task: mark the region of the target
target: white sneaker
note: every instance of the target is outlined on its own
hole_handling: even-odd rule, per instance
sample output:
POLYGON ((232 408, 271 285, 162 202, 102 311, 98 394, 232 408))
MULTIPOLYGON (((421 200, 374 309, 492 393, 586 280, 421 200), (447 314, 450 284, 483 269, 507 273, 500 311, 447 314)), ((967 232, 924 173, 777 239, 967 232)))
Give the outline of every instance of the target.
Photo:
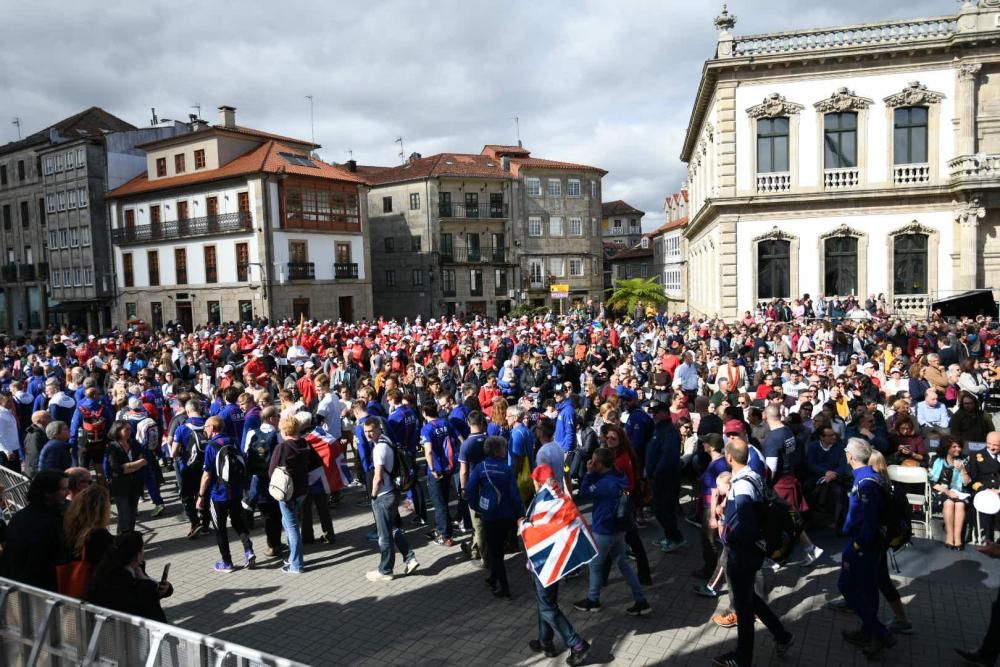
POLYGON ((392 581, 395 577, 391 574, 384 574, 376 570, 367 572, 365 576, 367 580, 372 582, 387 581, 392 581))
POLYGON ((419 563, 414 556, 404 563, 404 572, 408 575, 415 571, 419 567, 419 563))
POLYGON ((805 559, 804 563, 806 566, 810 566, 814 564, 822 555, 825 551, 823 549, 815 545, 813 545, 812 549, 807 549, 805 553, 805 559))

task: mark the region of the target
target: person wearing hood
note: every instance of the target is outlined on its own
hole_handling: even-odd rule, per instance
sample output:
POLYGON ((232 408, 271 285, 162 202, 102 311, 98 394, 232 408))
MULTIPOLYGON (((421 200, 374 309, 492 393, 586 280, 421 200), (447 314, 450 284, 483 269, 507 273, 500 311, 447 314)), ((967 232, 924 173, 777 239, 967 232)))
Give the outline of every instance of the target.
POLYGON ((93 467, 98 468, 102 465, 107 444, 107 435, 111 422, 112 412, 101 398, 100 392, 96 386, 91 386, 86 389, 84 398, 77 403, 70 427, 70 447, 75 453, 81 467, 89 468, 93 467), (82 431, 86 433, 85 444, 82 451, 79 451, 79 435, 82 431))
POLYGON ((16 470, 20 468, 21 448, 18 425, 14 410, 14 400, 6 395, 0 395, 0 451, 6 460, 6 465, 16 470))
MULTIPOLYGON (((69 393, 59 388, 58 381, 52 384, 55 390, 53 394, 49 397, 47 409, 53 420, 57 420, 62 421, 68 424, 71 423, 76 407, 77 402, 69 393)), ((36 410, 45 408, 40 408, 36 407, 36 410)))
POLYGON ((30 420, 33 409, 34 397, 26 390, 24 381, 16 381, 10 384, 11 395, 13 399, 13 403, 5 408, 12 412, 18 425, 24 425, 18 428, 18 433, 23 436, 23 432, 30 420))

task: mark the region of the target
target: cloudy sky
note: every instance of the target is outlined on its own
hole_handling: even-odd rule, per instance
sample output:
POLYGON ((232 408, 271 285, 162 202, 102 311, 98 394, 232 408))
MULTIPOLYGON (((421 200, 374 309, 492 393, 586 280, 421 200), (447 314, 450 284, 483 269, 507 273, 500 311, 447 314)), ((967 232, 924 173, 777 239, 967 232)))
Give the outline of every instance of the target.
MULTIPOLYGON (((514 143, 514 116, 519 116, 521 140, 536 156, 592 164, 606 169, 604 200, 623 199, 648 212, 646 228, 659 224, 663 195, 678 190, 686 173, 678 157, 703 61, 713 54, 716 35, 712 22, 722 2, 669 0, 561 1, 551 0, 409 0, 353 2, 174 0, 167 2, 37 0, 9 4, 3 9, 4 47, 0 52, 0 144, 18 137, 12 118, 20 117, 23 132, 29 133, 94 104, 138 125, 148 124, 152 106, 161 117, 184 119, 200 103, 203 117, 214 122, 219 104, 235 105, 239 124, 307 138, 311 135, 307 94, 315 101, 315 136, 325 160, 342 162, 352 153, 361 164, 398 164, 398 137, 402 135, 407 153, 478 152, 484 143, 514 143)), ((728 7, 738 18, 737 35, 952 13, 959 7, 953 0, 837 0, 733 0, 728 7)))

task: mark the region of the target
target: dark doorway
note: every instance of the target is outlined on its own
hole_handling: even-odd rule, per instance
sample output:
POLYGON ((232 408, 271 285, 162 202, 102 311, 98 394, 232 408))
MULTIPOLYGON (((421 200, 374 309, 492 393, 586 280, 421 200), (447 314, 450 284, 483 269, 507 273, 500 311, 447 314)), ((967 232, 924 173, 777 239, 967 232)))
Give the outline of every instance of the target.
POLYGON ((301 318, 310 319, 310 313, 309 315, 310 305, 309 299, 305 298, 300 298, 298 299, 293 299, 292 304, 292 311, 293 321, 298 322, 301 318))
POLYGON ((340 319, 346 323, 353 322, 354 318, 353 297, 351 296, 340 296, 338 299, 338 310, 340 319))
POLYGON ((177 320, 185 332, 193 332, 193 323, 192 306, 190 302, 177 302, 176 309, 177 320))

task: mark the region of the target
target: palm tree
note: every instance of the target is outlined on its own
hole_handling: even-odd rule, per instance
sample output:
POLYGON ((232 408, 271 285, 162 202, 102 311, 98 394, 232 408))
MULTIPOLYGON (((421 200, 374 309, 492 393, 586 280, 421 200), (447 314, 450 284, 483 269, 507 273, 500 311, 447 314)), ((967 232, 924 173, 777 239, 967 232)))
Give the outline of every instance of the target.
POLYGON ((649 278, 633 278, 617 280, 612 295, 606 300, 606 306, 613 309, 622 309, 627 313, 632 314, 639 303, 660 305, 669 302, 670 298, 665 294, 663 285, 657 281, 655 277, 649 278))

